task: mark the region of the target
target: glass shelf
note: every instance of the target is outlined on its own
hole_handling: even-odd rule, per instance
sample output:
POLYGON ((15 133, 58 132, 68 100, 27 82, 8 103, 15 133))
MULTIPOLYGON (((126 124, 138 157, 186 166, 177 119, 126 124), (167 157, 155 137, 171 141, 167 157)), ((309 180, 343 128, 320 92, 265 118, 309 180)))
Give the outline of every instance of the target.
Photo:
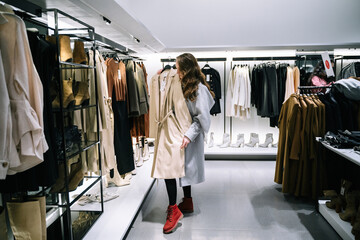
MULTIPOLYGON (((99 141, 83 141, 79 143, 74 143, 72 149, 68 152, 66 152, 66 160, 67 160, 74 157, 82 152, 87 150, 90 148, 95 146, 101 142, 99 141)), ((63 162, 62 156, 59 156, 58 160, 61 162, 63 162)))
POLYGON ((71 67, 64 67, 60 66, 60 69, 74 69, 78 68, 93 69, 96 67, 94 66, 92 66, 84 64, 79 64, 71 62, 67 62, 61 61, 58 63, 69 66, 71 67))

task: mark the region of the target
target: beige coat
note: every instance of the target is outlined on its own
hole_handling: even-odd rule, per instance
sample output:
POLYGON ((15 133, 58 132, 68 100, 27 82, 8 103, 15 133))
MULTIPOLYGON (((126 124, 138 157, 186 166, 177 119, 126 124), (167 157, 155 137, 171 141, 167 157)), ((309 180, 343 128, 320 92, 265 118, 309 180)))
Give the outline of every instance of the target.
MULTIPOLYGON (((0 49, 3 65, 5 79, 1 78, 0 80, 6 82, 8 94, 8 98, 0 101, 10 101, 11 117, 11 124, 8 120, 9 115, 6 118, 7 123, 6 130, 11 139, 4 142, 0 141, 0 145, 6 145, 9 152, 5 154, 7 159, 0 159, 1 164, 0 169, 0 179, 4 179, 6 174, 13 174, 24 171, 42 162, 43 160, 43 154, 48 148, 43 131, 43 87, 33 62, 26 32, 26 27, 22 20, 13 14, 0 12, 0 49)), ((0 112, 9 114, 8 110, 9 108, 5 106, 6 110, 0 109, 0 112)))
POLYGON ((179 77, 174 69, 164 71, 164 72, 159 75, 155 75, 151 80, 151 87, 150 114, 153 118, 149 121, 156 121, 151 123, 152 125, 156 124, 156 135, 153 165, 151 175, 154 178, 168 179, 185 177, 184 163, 185 165, 185 151, 180 149, 184 135, 192 123, 191 117, 184 98, 179 77))

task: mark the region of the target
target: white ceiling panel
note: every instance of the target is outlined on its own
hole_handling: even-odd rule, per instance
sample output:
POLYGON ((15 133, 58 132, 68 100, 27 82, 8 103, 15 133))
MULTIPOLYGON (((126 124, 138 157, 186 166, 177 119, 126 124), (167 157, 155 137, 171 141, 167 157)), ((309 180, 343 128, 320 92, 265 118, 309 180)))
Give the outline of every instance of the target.
POLYGON ((360 23, 360 0, 354 0, 258 0, 239 1, 231 0, 185 0, 179 1, 157 0, 32 0, 30 1, 48 8, 57 8, 84 21, 95 27, 96 32, 108 38, 140 53, 200 50, 230 50, 287 48, 310 49, 319 49, 331 46, 358 46, 360 42, 360 31, 358 31, 360 23), (102 16, 111 20, 111 26, 105 25, 102 16), (141 43, 136 43, 132 37, 139 39, 141 43))

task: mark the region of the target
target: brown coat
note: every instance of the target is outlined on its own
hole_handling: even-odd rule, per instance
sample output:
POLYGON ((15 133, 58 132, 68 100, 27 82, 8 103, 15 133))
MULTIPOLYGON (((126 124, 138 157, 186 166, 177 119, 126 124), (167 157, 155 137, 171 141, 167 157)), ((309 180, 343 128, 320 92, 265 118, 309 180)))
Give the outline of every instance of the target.
POLYGON ((185 151, 180 149, 182 142, 183 136, 190 126, 192 122, 191 117, 184 98, 179 77, 174 69, 163 71, 160 75, 155 75, 151 80, 150 120, 151 125, 156 127, 155 131, 156 135, 153 166, 152 168, 151 177, 166 179, 180 178, 185 176, 184 163, 185 165, 185 151), (162 94, 164 98, 160 98, 162 94))

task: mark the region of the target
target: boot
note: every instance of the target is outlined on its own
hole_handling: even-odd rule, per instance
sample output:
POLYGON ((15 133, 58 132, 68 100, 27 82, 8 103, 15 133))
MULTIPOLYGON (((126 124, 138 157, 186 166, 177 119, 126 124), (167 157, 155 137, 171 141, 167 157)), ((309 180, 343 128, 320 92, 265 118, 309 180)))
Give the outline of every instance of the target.
POLYGON ((250 142, 245 144, 245 145, 249 147, 253 147, 258 144, 259 144, 259 138, 258 134, 254 133, 251 133, 250 142))
POLYGON ((123 178, 124 179, 128 181, 130 181, 132 178, 132 172, 128 172, 130 173, 126 173, 123 178))
POLYGON ((230 141, 231 143, 230 136, 228 133, 224 133, 223 138, 223 142, 220 146, 220 148, 226 148, 230 146, 230 141))
POLYGON ((193 213, 194 211, 193 206, 193 202, 191 196, 190 198, 186 198, 184 197, 182 201, 178 206, 178 207, 182 213, 193 213))
POLYGON ((117 169, 117 167, 115 167, 114 170, 114 177, 112 178, 111 179, 110 174, 109 172, 106 176, 107 180, 108 183, 112 183, 116 185, 118 187, 128 185, 130 184, 130 180, 125 179, 121 178, 121 177, 117 169))
POLYGON ((238 148, 242 146, 244 146, 244 134, 239 134, 237 135, 237 139, 236 143, 231 145, 231 147, 235 147, 238 148))
POLYGON ((149 147, 148 142, 145 138, 144 142, 143 155, 143 160, 146 161, 150 159, 149 147))
MULTIPOLYGON (((70 43, 70 37, 65 35, 59 35, 60 56, 60 61, 67 62, 71 62, 72 60, 72 53, 70 43)), ((56 37, 54 36, 46 36, 46 40, 56 45, 56 37)))
MULTIPOLYGON (((69 175, 68 173, 69 184, 68 189, 69 187, 69 191, 74 191, 84 177, 84 173, 82 167, 82 163, 80 159, 79 158, 78 162, 71 164, 72 165, 68 168, 70 171, 69 175)), ((59 170, 58 168, 59 176, 55 183, 52 187, 50 193, 66 192, 65 181, 65 173, 64 164, 62 161, 59 165, 59 170)))
POLYGON ((78 40, 74 42, 73 58, 73 62, 79 64, 85 64, 87 63, 86 52, 85 54, 84 43, 81 41, 78 40))
POLYGON ((339 193, 336 203, 335 201, 336 207, 335 209, 337 213, 339 213, 344 209, 346 208, 346 201, 345 196, 349 191, 352 185, 352 183, 350 181, 342 179, 341 181, 341 185, 340 194, 339 193))
POLYGON ((345 197, 346 199, 346 208, 344 212, 339 213, 339 217, 344 221, 354 222, 357 212, 357 205, 359 197, 359 195, 360 195, 358 191, 354 191, 352 192, 348 192, 345 197))
POLYGON ((163 233, 167 234, 172 232, 176 227, 180 219, 181 220, 183 217, 183 215, 176 204, 172 205, 169 205, 167 211, 167 219, 165 224, 163 228, 163 233))
MULTIPOLYGON (((351 233, 352 231, 352 234, 356 237, 360 237, 360 205, 357 210, 357 213, 355 219, 352 223, 353 227, 351 233)), ((355 238, 357 239, 359 238, 355 238)))
POLYGON ((209 145, 208 143, 208 148, 212 148, 214 145, 214 132, 211 132, 210 134, 209 145))
MULTIPOLYGON (((63 108, 68 108, 73 107, 75 103, 75 99, 73 93, 73 87, 72 89, 73 82, 71 78, 68 80, 64 80, 62 81, 63 85, 63 96, 62 94, 63 102, 63 108)), ((53 102, 52 103, 52 107, 55 108, 60 108, 60 96, 58 93, 57 95, 53 102)))
POLYGON ((265 147, 263 148, 268 147, 270 146, 271 148, 273 141, 273 134, 271 133, 267 133, 266 136, 265 142, 263 144, 259 144, 259 147, 265 147))
POLYGON ((80 106, 80 105, 84 106, 88 106, 89 104, 90 99, 89 90, 89 82, 75 81, 75 85, 74 90, 75 88, 74 94, 75 102, 75 106, 80 106))
POLYGON ((7 202, 7 206, 10 224, 15 239, 23 240, 28 239, 42 239, 42 223, 40 205, 39 201, 29 201, 27 202, 7 202))
POLYGON ((137 167, 141 167, 142 166, 144 162, 143 157, 143 149, 140 145, 139 150, 139 152, 138 157, 139 157, 137 162, 136 165, 137 167))
POLYGON ((1 205, 0 208, 0 239, 7 239, 7 228, 5 214, 5 210, 1 205))
POLYGON ((42 240, 46 240, 47 239, 47 235, 46 218, 46 200, 45 196, 42 197, 30 197, 30 199, 34 201, 38 201, 40 206, 41 225, 42 231, 42 240))

